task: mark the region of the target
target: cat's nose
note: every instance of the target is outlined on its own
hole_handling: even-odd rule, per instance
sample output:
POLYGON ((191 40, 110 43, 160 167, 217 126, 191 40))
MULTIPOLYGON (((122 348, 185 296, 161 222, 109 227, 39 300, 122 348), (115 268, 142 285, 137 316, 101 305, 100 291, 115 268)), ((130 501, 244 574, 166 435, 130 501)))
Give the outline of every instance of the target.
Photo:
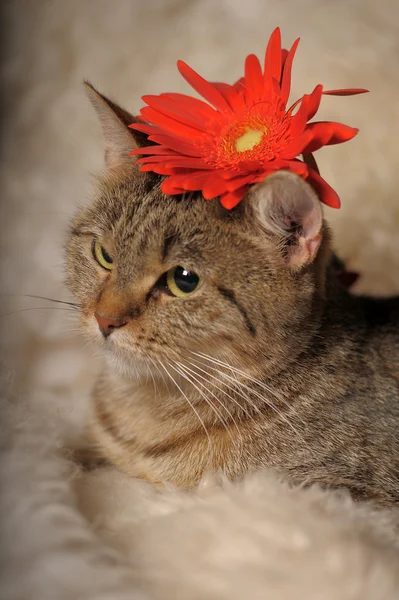
POLYGON ((126 325, 127 321, 126 319, 113 318, 106 316, 101 315, 100 313, 96 312, 94 316, 98 322, 99 328, 104 337, 108 337, 114 330, 123 326, 126 325))

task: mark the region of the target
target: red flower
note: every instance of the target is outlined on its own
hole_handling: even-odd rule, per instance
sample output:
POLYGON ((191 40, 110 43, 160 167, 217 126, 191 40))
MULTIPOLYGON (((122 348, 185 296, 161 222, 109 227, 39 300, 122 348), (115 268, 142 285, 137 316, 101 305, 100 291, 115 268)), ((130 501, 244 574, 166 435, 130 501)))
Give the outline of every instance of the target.
POLYGON ((141 109, 141 123, 132 124, 131 128, 146 133, 156 145, 138 149, 130 153, 142 155, 137 161, 142 171, 152 171, 168 177, 160 185, 164 194, 179 194, 189 191, 201 191, 206 200, 218 197, 225 208, 230 209, 237 205, 247 192, 249 185, 261 181, 277 170, 286 169, 296 173, 309 181, 325 204, 338 208, 341 203, 336 193, 314 169, 314 160, 307 160, 306 156, 324 146, 348 141, 357 134, 358 129, 334 122, 308 122, 318 111, 322 94, 339 95, 351 95, 366 92, 362 89, 323 90, 322 85, 317 85, 310 95, 304 95, 287 110, 291 81, 291 68, 299 40, 295 41, 289 52, 281 48, 280 31, 278 27, 271 36, 266 51, 263 72, 259 61, 255 55, 248 55, 245 64, 245 76, 232 86, 224 83, 209 83, 182 61, 178 61, 178 68, 182 76, 207 102, 182 94, 166 93, 156 96, 142 96, 148 106, 141 109), (302 153, 304 162, 297 158, 302 153))

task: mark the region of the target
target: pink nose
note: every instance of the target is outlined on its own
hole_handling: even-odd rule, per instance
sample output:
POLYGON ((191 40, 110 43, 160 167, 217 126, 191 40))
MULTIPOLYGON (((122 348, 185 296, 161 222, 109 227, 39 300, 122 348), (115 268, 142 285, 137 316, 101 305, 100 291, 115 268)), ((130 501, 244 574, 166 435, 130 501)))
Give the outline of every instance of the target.
POLYGON ((127 319, 113 318, 106 316, 104 316, 98 313, 95 313, 95 317, 98 323, 100 330, 104 337, 108 337, 112 332, 113 330, 121 327, 127 324, 127 319))

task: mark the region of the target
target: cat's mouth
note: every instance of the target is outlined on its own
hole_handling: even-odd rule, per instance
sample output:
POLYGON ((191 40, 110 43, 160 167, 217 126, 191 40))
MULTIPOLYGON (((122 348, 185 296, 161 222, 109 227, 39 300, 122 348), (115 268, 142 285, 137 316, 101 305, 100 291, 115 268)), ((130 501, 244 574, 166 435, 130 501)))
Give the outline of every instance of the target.
POLYGON ((100 346, 101 350, 105 352, 105 357, 112 367, 125 375, 137 377, 148 377, 149 373, 158 373, 164 363, 174 359, 180 359, 180 355, 172 348, 167 346, 163 343, 159 344, 155 338, 149 337, 148 338, 141 334, 137 334, 126 328, 117 328, 108 335, 103 334, 97 324, 96 320, 94 316, 90 318, 83 318, 82 326, 85 334, 96 347, 100 346))
POLYGON ((116 333, 102 340, 102 347, 105 351, 105 357, 107 362, 113 370, 130 379, 141 380, 147 380, 151 377, 155 376, 159 370, 158 364, 160 361, 157 353, 134 342, 130 335, 128 340, 124 339, 126 335, 122 337, 121 332, 114 332, 116 333))

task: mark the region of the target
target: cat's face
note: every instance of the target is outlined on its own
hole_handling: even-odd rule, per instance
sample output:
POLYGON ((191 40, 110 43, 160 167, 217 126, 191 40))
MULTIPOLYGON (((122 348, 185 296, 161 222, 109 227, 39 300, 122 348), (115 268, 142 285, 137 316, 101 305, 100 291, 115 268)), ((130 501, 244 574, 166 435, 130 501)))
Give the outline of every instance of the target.
POLYGON ((319 246, 321 221, 312 193, 305 182, 290 174, 277 174, 256 188, 243 203, 233 211, 224 210, 217 200, 206 202, 201 196, 169 197, 162 194, 156 178, 138 173, 131 162, 130 167, 110 171, 100 183, 97 199, 79 213, 72 224, 67 251, 68 284, 81 307, 81 322, 85 334, 103 349, 119 370, 131 377, 146 375, 148 367, 155 377, 165 365, 169 369, 184 364, 204 353, 257 373, 261 362, 262 373, 276 371, 295 357, 312 336, 311 318, 320 292, 319 272, 322 267, 313 260, 319 246), (304 215, 291 214, 295 195, 298 206, 303 206, 304 215), (308 223, 297 231, 288 231, 293 221, 304 223, 308 223), (279 193, 290 198, 282 204, 277 201, 279 193), (311 236, 312 244, 304 247, 311 236))

